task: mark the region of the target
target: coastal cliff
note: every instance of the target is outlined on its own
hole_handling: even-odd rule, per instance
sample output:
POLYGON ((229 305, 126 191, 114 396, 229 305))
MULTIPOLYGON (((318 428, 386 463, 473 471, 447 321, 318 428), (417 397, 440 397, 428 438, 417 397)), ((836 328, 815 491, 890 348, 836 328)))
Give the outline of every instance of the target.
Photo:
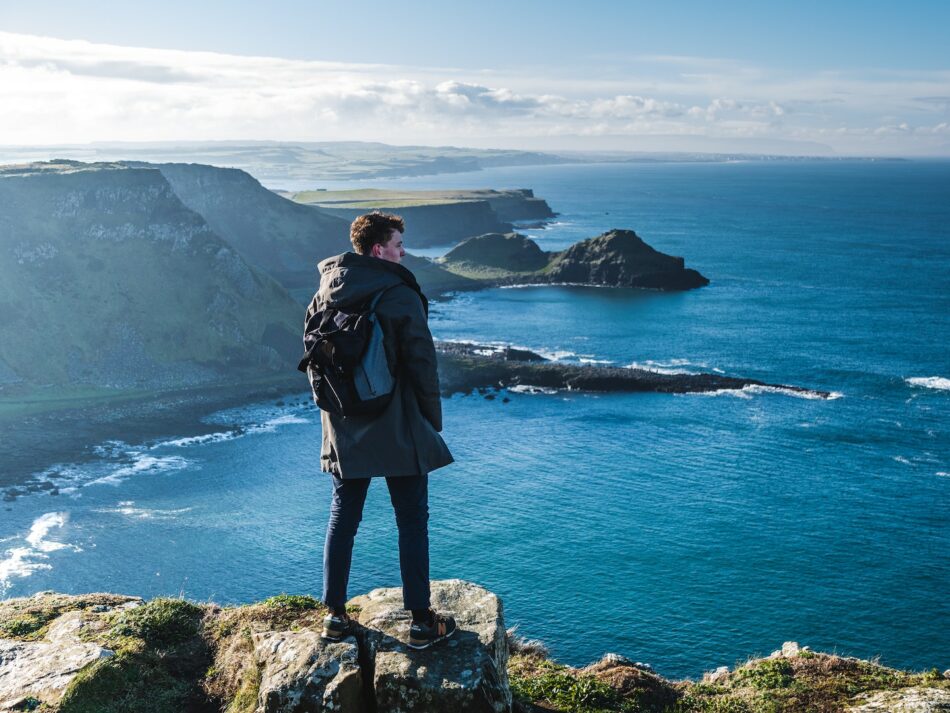
POLYGON ((263 187, 254 177, 241 170, 197 164, 168 163, 164 164, 133 164, 128 165, 159 169, 183 204, 204 218, 212 229, 254 265, 267 272, 288 289, 312 286, 316 265, 321 259, 352 249, 349 239, 349 222, 324 211, 303 206, 288 200, 263 187))
POLYGON ((351 600, 346 607, 358 623, 355 633, 334 644, 319 637, 325 607, 311 596, 282 594, 235 608, 168 598, 149 600, 114 594, 67 595, 48 592, 0 602, 0 710, 53 713, 301 713, 305 711, 467 713, 553 712, 574 713, 698 713, 712 711, 744 713, 935 713, 950 708, 950 671, 906 672, 859 659, 818 652, 790 641, 768 656, 711 671, 700 681, 666 679, 648 665, 612 652, 583 669, 552 661, 541 643, 525 641, 506 628, 502 602, 495 594, 477 585, 457 579, 432 582, 433 607, 454 613, 460 628, 454 637, 428 650, 412 651, 405 646, 409 621, 398 588, 378 589, 351 600))
POLYGON ((544 221, 556 216, 544 199, 535 197, 531 189, 494 190, 490 189, 467 190, 393 191, 375 189, 335 191, 310 191, 282 194, 296 202, 317 208, 350 221, 361 214, 375 210, 398 213, 407 223, 406 243, 409 249, 451 245, 471 237, 487 233, 510 231, 516 221, 544 221))
POLYGON ((184 205, 160 170, 110 164, 96 165, 66 163, 3 169, 0 175, 0 356, 3 388, 9 393, 20 385, 59 385, 75 391, 179 388, 238 378, 259 378, 281 372, 299 351, 299 306, 271 276, 254 266, 213 230, 204 218, 184 205))

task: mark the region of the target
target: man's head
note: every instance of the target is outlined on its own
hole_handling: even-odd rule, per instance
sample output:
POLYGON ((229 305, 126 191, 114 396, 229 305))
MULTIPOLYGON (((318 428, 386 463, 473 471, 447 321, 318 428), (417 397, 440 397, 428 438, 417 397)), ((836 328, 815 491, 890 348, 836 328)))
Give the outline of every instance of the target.
POLYGON ((399 216, 374 211, 360 216, 352 222, 350 232, 350 238, 356 252, 363 255, 371 256, 390 261, 398 264, 405 254, 402 237, 405 228, 403 219, 399 216))

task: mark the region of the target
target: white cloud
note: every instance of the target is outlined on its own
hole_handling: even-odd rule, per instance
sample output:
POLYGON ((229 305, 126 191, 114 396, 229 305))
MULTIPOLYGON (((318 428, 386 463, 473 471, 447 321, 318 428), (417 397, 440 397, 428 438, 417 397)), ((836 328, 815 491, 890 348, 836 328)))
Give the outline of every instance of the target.
POLYGON ((397 143, 460 143, 525 136, 541 137, 574 136, 650 135, 724 137, 760 137, 830 143, 840 151, 925 153, 946 137, 934 113, 945 113, 950 92, 950 72, 869 72, 865 74, 825 72, 790 77, 722 58, 668 57, 604 57, 605 72, 599 77, 579 76, 568 71, 536 76, 516 70, 486 71, 296 60, 115 46, 0 32, 0 141, 10 144, 43 144, 115 140, 209 140, 213 139, 376 140, 397 143))

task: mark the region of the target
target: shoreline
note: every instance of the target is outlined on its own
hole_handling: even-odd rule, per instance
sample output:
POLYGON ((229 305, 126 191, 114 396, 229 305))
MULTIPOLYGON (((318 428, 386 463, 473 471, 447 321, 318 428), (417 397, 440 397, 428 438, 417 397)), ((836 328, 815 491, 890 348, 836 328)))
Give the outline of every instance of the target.
POLYGON ((77 400, 69 407, 40 410, 17 414, 0 411, 0 428, 15 435, 0 442, 0 459, 7 465, 0 477, 0 488, 5 501, 14 500, 18 495, 50 489, 34 485, 24 493, 10 493, 45 468, 59 462, 92 460, 96 456, 89 449, 102 442, 116 437, 137 442, 172 436, 199 436, 219 429, 221 425, 205 424, 202 419, 215 412, 230 408, 305 393, 309 388, 303 373, 298 376, 283 376, 259 381, 141 394, 124 393, 109 397, 77 400), (110 433, 110 429, 118 430, 121 422, 121 433, 110 433))

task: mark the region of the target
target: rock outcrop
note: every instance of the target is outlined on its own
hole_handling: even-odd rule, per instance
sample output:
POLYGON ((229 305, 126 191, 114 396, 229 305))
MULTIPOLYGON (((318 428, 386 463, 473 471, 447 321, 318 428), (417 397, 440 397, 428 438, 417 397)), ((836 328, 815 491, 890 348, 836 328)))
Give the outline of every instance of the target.
POLYGON ((685 268, 684 259, 659 252, 644 242, 633 230, 616 230, 579 242, 560 252, 543 252, 534 241, 518 233, 481 235, 465 241, 436 262, 454 274, 483 281, 487 284, 572 284, 668 290, 685 290, 708 285, 710 281, 695 270, 685 268))
POLYGON ((381 711, 448 713, 470 711, 474 713, 503 713, 511 709, 512 701, 507 678, 508 648, 501 601, 497 596, 481 587, 461 580, 432 582, 432 604, 438 611, 451 612, 455 617, 459 628, 454 637, 438 648, 416 651, 405 646, 412 617, 403 607, 401 588, 379 589, 351 600, 351 604, 359 609, 358 620, 362 626, 359 634, 366 658, 372 662, 372 686, 377 707, 381 711))
POLYGON ((594 238, 577 243, 554 257, 546 271, 546 277, 553 282, 577 283, 673 290, 683 290, 707 285, 710 281, 694 270, 685 268, 683 258, 670 256, 655 250, 644 242, 634 231, 614 229, 594 238))
POLYGON ((711 373, 662 373, 645 369, 556 362, 528 350, 460 342, 438 341, 435 346, 439 360, 440 383, 444 396, 488 388, 507 388, 604 392, 703 393, 724 390, 762 390, 801 394, 811 398, 829 399, 835 397, 832 392, 782 384, 771 384, 758 380, 711 373))
POLYGON ((443 257, 442 262, 457 269, 476 272, 480 270, 496 271, 500 274, 504 274, 539 271, 547 266, 550 260, 550 255, 542 250, 535 242, 517 233, 490 233, 464 241, 450 251, 443 257))
POLYGON ((48 713, 301 713, 409 713, 606 712, 695 713, 714 711, 805 713, 938 713, 950 706, 950 678, 934 669, 920 674, 896 670, 872 662, 816 652, 789 641, 769 657, 750 660, 732 669, 722 667, 699 682, 666 680, 649 665, 610 653, 594 664, 578 669, 552 661, 540 643, 523 641, 506 630, 500 599, 480 586, 459 580, 432 581, 433 606, 454 613, 460 627, 455 636, 429 650, 415 651, 404 646, 409 620, 402 606, 401 589, 379 589, 353 599, 347 606, 359 623, 355 634, 333 644, 319 636, 326 608, 310 596, 284 594, 233 608, 166 598, 149 600, 110 594, 66 595, 49 592, 0 602, 0 710, 48 713))
POLYGON ((362 677, 357 643, 352 637, 337 643, 324 641, 316 630, 297 631, 270 631, 252 634, 260 677, 257 707, 263 713, 279 713, 285 711, 331 710, 348 711, 360 711, 365 709, 362 677))

